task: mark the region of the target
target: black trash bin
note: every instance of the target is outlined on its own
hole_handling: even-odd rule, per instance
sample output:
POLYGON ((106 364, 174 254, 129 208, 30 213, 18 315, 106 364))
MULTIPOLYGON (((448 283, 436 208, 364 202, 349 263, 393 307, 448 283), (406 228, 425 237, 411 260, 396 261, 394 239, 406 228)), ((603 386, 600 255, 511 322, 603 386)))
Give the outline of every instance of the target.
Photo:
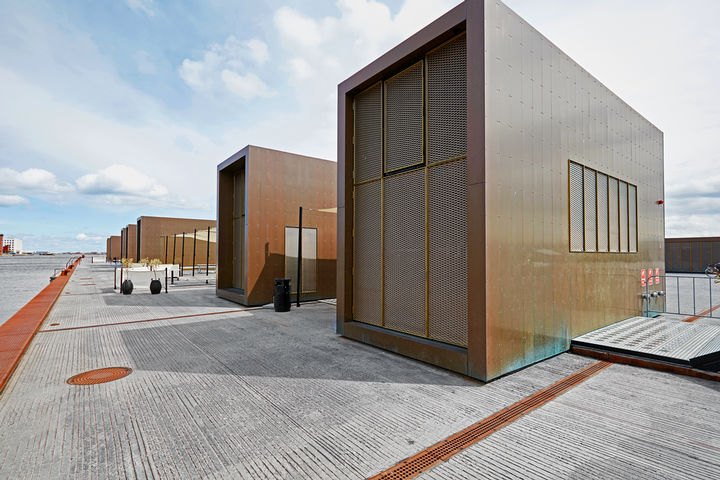
POLYGON ((291 304, 290 295, 290 279, 284 278, 276 278, 274 281, 274 308, 276 312, 286 312, 290 311, 291 304))

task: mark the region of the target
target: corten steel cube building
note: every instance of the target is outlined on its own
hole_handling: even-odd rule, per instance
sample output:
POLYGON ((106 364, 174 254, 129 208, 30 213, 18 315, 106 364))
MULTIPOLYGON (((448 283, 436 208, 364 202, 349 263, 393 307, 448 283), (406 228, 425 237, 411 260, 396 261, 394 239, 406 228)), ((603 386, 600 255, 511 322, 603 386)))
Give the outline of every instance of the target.
POLYGON ((144 258, 157 258, 166 263, 181 264, 185 266, 193 265, 193 235, 197 229, 195 241, 195 265, 215 264, 216 249, 213 241, 208 247, 207 233, 208 228, 215 229, 216 225, 216 220, 178 218, 168 217, 140 216, 137 220, 136 260, 144 258), (181 239, 184 232, 186 236, 184 243, 181 239))
POLYGON ((640 269, 663 266, 664 213, 657 201, 663 198, 663 134, 501 2, 467 0, 339 85, 338 206, 338 286, 337 331, 346 336, 486 381, 568 349, 573 337, 641 313, 640 269))
POLYGON ((301 300, 334 298, 336 294, 336 189, 337 171, 336 162, 253 146, 247 146, 218 165, 217 270, 217 295, 244 305, 262 305, 273 301, 274 278, 290 278, 293 299, 296 291, 299 206, 303 206, 302 233, 302 269, 301 300))
POLYGON ((121 236, 109 236, 106 241, 106 261, 109 262, 114 260, 112 259, 119 259, 123 258, 120 253, 121 236))
POLYGON ((665 238, 665 268, 667 272, 684 273, 703 273, 707 266, 720 262, 720 237, 686 237, 682 238, 665 238))
POLYGON ((137 256, 137 225, 133 223, 134 224, 129 224, 125 227, 121 229, 121 245, 120 258, 133 258, 136 262, 140 259, 137 256))

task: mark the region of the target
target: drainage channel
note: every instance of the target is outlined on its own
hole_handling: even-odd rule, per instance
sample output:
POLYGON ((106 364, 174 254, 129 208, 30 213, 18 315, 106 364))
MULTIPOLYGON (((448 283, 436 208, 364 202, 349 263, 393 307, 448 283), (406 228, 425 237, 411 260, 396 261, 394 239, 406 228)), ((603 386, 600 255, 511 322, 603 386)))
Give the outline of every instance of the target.
POLYGON ((369 480, 405 480, 414 478, 438 464, 447 460, 458 453, 535 409, 543 405, 581 383, 611 365, 611 362, 599 361, 518 402, 482 420, 415 455, 380 473, 369 480))

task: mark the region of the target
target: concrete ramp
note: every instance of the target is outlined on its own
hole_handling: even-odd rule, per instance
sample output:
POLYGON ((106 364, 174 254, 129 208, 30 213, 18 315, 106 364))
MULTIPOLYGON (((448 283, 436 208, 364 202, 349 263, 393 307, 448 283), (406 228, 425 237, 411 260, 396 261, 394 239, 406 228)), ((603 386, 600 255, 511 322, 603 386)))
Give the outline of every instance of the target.
POLYGON ((720 325, 700 324, 662 318, 633 317, 577 337, 572 340, 572 346, 585 347, 649 358, 693 367, 705 370, 716 371, 720 370, 720 325))

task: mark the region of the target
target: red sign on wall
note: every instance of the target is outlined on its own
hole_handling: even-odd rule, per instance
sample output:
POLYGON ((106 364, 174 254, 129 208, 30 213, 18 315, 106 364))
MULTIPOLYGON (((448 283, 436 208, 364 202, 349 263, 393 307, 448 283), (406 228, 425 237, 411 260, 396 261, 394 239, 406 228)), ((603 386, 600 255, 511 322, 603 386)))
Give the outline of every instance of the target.
POLYGON ((654 284, 653 277, 653 270, 654 269, 650 268, 648 270, 648 285, 651 286, 654 284))
POLYGON ((641 285, 642 287, 646 287, 646 271, 647 270, 643 269, 641 271, 641 285))
POLYGON ((660 285, 659 268, 655 268, 655 283, 656 285, 660 285))

